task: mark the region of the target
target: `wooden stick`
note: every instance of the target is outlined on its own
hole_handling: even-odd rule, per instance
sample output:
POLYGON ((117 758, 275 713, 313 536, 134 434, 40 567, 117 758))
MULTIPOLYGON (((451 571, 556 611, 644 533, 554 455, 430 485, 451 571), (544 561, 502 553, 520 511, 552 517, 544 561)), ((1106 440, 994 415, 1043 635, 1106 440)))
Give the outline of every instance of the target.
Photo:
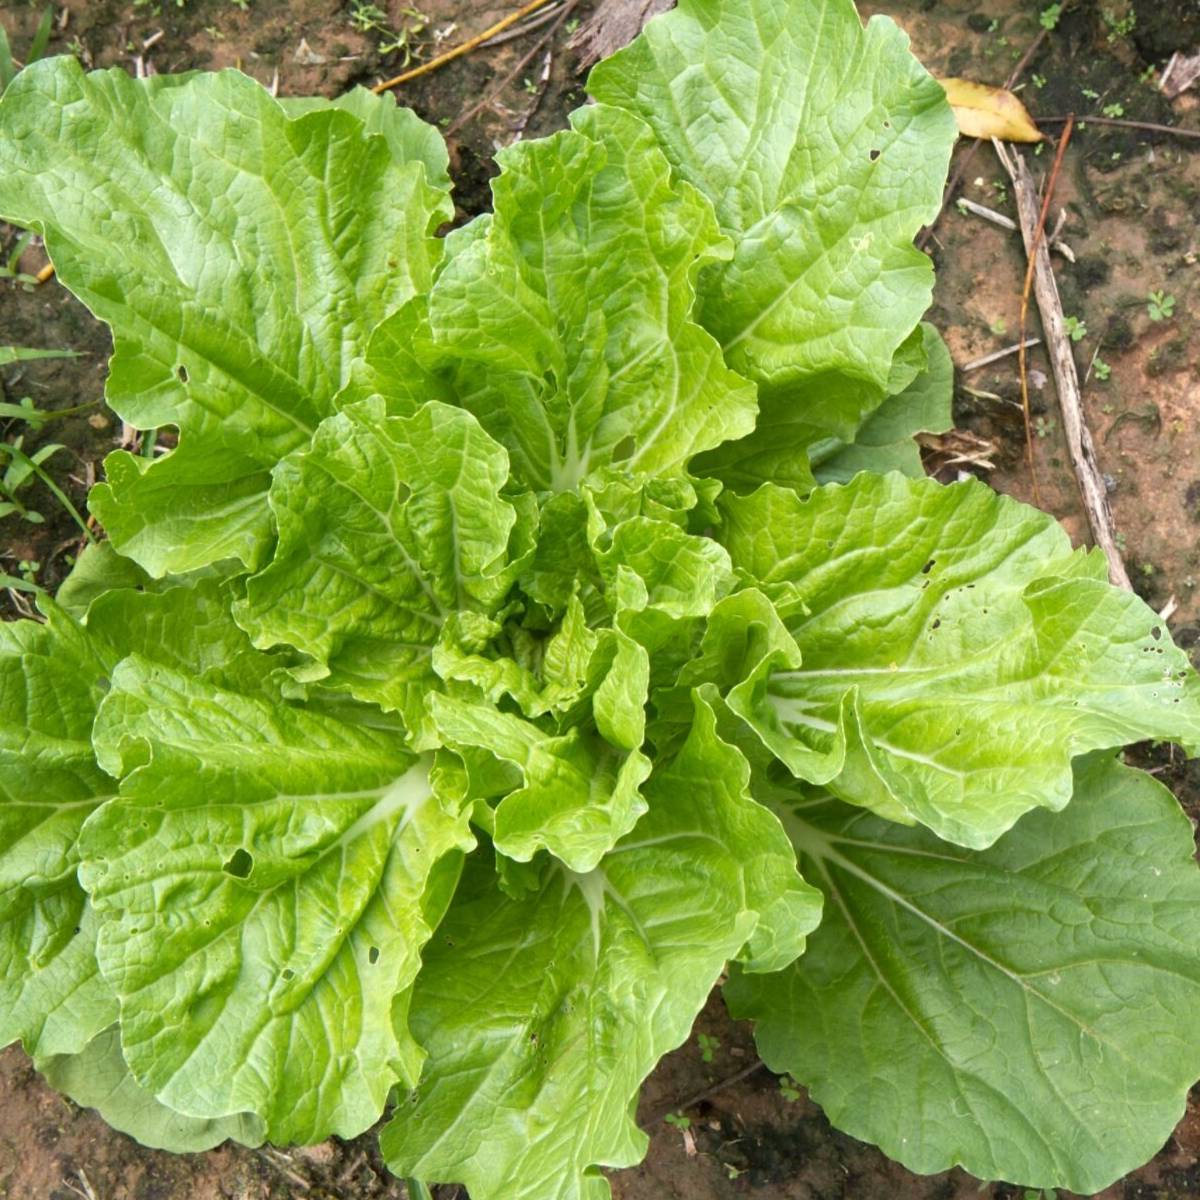
POLYGON ((532 13, 546 6, 551 0, 531 0, 524 6, 458 46, 424 63, 372 88, 372 93, 379 94, 415 78, 431 72, 473 50, 532 13))
MULTIPOLYGON (((964 373, 973 371, 1020 352, 1022 343, 1020 342, 972 360, 958 369, 964 373)), ((1040 344, 1040 339, 1036 337, 1029 337, 1023 341, 1024 348, 1029 348, 1040 344)))
MULTIPOLYGON (((1087 123, 1142 130, 1172 135, 1185 138, 1200 139, 1200 129, 1192 129, 1147 122, 1091 115, 1074 118, 1080 126, 1087 123)), ((1073 118, 1070 116, 1038 116, 1036 119, 1039 124, 1064 124, 1073 118)))
POLYGON ((1018 352, 1022 408, 1029 463, 1035 501, 1041 507, 1032 439, 1026 358, 1025 335, 1029 300, 1037 258, 1037 251, 1042 247, 1051 200, 1074 124, 1068 121, 1059 142, 1037 220, 1032 249, 1027 246, 1028 262, 1021 298, 1018 352))
POLYGON ((1132 588, 1116 543, 1112 516, 1092 437, 1083 417, 1077 373, 1047 246, 1037 240, 1038 208, 1035 185, 1023 159, 1017 154, 1010 156, 1005 147, 996 142, 997 153, 1012 181, 1026 250, 1034 264, 1033 289, 1041 316, 1057 390, 1068 449, 1093 537, 1107 556, 1110 582, 1127 590, 1132 588))

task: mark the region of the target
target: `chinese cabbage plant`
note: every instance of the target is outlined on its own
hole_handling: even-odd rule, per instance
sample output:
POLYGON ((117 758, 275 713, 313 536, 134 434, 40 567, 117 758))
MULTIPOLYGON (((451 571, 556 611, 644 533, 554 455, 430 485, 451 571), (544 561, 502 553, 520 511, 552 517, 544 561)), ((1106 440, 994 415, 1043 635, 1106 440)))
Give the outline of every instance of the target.
POLYGON ((1161 785, 1119 761, 1124 743, 1152 737, 1200 746, 1200 682, 1158 618, 1045 516, 971 481, 945 487, 922 477, 913 433, 947 427, 951 364, 939 337, 923 323, 933 276, 912 235, 936 214, 955 126, 943 96, 889 19, 860 23, 848 0, 685 0, 590 77, 593 98, 562 133, 502 150, 492 212, 452 231, 446 153, 438 134, 386 97, 281 102, 237 72, 137 79, 58 58, 22 71, 0 104, 0 216, 41 232, 60 278, 114 333, 108 402, 132 426, 177 428, 178 446, 155 460, 114 452, 90 502, 109 539, 87 551, 42 620, 0 628, 0 1045, 19 1039, 53 1083, 149 1144, 181 1149, 355 1136, 390 1111, 381 1142, 391 1168, 414 1181, 465 1183, 474 1200, 602 1200, 604 1169, 637 1163, 647 1141, 631 1117, 640 1082, 682 1040, 718 980, 734 1014, 752 1018, 765 1061, 806 1084, 836 1124, 920 1172, 960 1165, 981 1177, 1094 1192, 1156 1152, 1200 1071, 1200 886, 1188 820, 1161 785))

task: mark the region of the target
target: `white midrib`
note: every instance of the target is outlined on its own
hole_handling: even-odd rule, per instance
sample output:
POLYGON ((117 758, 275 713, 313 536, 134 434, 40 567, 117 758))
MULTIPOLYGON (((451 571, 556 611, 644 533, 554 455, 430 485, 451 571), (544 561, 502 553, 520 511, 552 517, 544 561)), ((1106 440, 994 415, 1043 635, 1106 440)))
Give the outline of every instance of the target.
POLYGON ((428 775, 432 756, 424 755, 404 774, 396 779, 382 792, 374 805, 356 819, 323 853, 328 854, 349 845, 378 825, 385 824, 400 813, 400 819, 395 832, 397 837, 432 797, 428 775))
MULTIPOLYGON (((811 714, 800 701, 771 695, 767 699, 784 722, 805 726, 823 732, 836 734, 839 728, 837 724, 811 714)), ((901 748, 873 734, 870 742, 894 757, 922 764, 943 774, 964 779, 969 773, 947 765, 930 756, 901 748)))
POLYGON ((654 956, 654 944, 648 932, 625 898, 612 884, 604 870, 598 867, 586 873, 575 872, 564 866, 560 866, 566 885, 564 896, 569 895, 573 888, 577 890, 588 910, 593 946, 594 962, 598 967, 600 959, 606 900, 611 900, 624 914, 650 953, 654 956))

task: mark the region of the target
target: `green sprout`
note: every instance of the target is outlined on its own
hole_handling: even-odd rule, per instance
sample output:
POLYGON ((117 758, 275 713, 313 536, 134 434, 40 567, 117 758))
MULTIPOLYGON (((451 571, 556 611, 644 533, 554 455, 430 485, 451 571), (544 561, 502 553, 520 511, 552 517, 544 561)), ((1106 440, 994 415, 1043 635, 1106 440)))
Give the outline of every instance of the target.
POLYGON ((1052 31, 1056 28, 1062 13, 1063 3, 1053 3, 1042 9, 1039 18, 1039 23, 1044 30, 1052 31))
POLYGON ((1110 44, 1128 36, 1136 25, 1136 15, 1132 10, 1123 16, 1119 16, 1109 9, 1104 9, 1102 13, 1103 19, 1109 30, 1107 39, 1110 44))
POLYGON ((1150 319, 1156 322, 1169 319, 1173 316, 1176 300, 1173 294, 1166 294, 1162 289, 1150 291, 1147 295, 1147 309, 1150 319))
POLYGON ((663 1119, 668 1124, 682 1131, 690 1129, 691 1123, 690 1119, 685 1115, 681 1113, 668 1113, 663 1119))
POLYGON ((715 1037, 700 1033, 697 1038, 698 1045, 700 1050, 701 1058, 704 1063, 712 1063, 714 1059, 714 1052, 720 1048, 721 1042, 715 1037))
POLYGON ((1065 328, 1072 341, 1077 343, 1087 336, 1087 329, 1086 322, 1074 316, 1067 316, 1065 319, 1065 328))

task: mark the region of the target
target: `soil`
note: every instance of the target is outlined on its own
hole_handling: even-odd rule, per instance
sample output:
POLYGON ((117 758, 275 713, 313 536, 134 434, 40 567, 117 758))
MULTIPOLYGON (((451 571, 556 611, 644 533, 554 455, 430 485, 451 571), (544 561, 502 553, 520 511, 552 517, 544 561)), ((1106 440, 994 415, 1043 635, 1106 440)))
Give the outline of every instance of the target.
MULTIPOLYGON (((1176 604, 1170 622, 1176 639, 1200 656, 1200 143, 1080 122, 1066 157, 1053 210, 1076 261, 1056 260, 1065 311, 1086 328, 1076 346, 1087 421, 1094 432, 1130 574, 1152 605, 1176 604), (1175 297, 1169 314, 1152 314, 1148 294, 1175 297)), ((714 996, 687 1043, 663 1062, 645 1087, 638 1115, 653 1138, 643 1165, 611 1176, 617 1200, 726 1200, 965 1200, 969 1197, 1026 1198, 1024 1191, 957 1173, 918 1178, 831 1127, 806 1097, 758 1066, 747 1026, 731 1022, 714 996), (661 1118, 683 1111, 688 1129, 661 1118)), ((245 12, 229 0, 169 0, 165 4, 71 0, 50 49, 76 53, 90 65, 161 71, 238 66, 284 94, 333 93, 392 74, 506 15, 512 4, 471 0, 419 0, 421 19, 404 2, 381 0, 376 26, 368 29, 361 0, 253 0, 245 12)), ((378 1159, 373 1136, 274 1154, 227 1147, 203 1155, 173 1156, 146 1150, 46 1088, 17 1048, 0 1052, 0 1199, 10 1200, 280 1200, 291 1197, 379 1200, 405 1194, 378 1159)), ((1048 366, 1039 349, 1031 353, 1034 472, 1026 461, 1015 356, 967 373, 965 363, 1017 341, 1024 260, 1015 235, 960 211, 950 202, 929 245, 939 273, 932 319, 944 333, 958 367, 955 424, 987 448, 995 469, 966 465, 1007 493, 1041 501, 1081 543, 1088 533, 1063 443, 1048 366)), ((1021 93, 1034 115, 1102 114, 1200 127, 1200 88, 1169 103, 1154 89, 1154 72, 1174 50, 1194 51, 1200 39, 1198 0, 1114 0, 1106 5, 1075 0, 1024 70, 1021 93)), ((104 453, 135 438, 101 403, 109 336, 60 287, 28 280, 46 261, 36 244, 4 275, 18 232, 0 225, 0 344, 71 348, 80 357, 0 367, 1 400, 29 399, 43 411, 92 406, 27 436, 26 445, 63 444, 46 468, 79 510, 104 453)), ((404 100, 449 133, 460 220, 486 208, 494 149, 518 135, 538 136, 560 127, 583 95, 563 26, 523 63, 541 32, 476 53, 405 87, 404 100), (470 110, 498 87, 497 98, 472 115, 470 110)), ((862 7, 894 16, 911 34, 917 54, 936 73, 1000 83, 1039 33, 1040 0, 888 0, 862 7)), ((14 575, 35 561, 37 582, 53 589, 81 545, 74 521, 40 483, 22 497, 47 518, 39 526, 11 516, 0 522, 0 570, 14 575)), ((1099 1195, 1105 1200, 1179 1200, 1200 1195, 1200 1095, 1155 1161, 1099 1195)), ((1002 171, 990 150, 981 149, 965 175, 962 195, 1015 216, 1002 171)), ((1147 750, 1193 817, 1200 817, 1200 769, 1147 750)), ((0 19, 19 58, 37 25, 41 7, 0 4, 0 19)), ((932 450, 928 465, 946 479, 962 468, 932 450)), ((18 614, 21 596, 0 591, 4 617, 18 614)), ((0 436, 15 437, 22 423, 8 422, 0 436)))

